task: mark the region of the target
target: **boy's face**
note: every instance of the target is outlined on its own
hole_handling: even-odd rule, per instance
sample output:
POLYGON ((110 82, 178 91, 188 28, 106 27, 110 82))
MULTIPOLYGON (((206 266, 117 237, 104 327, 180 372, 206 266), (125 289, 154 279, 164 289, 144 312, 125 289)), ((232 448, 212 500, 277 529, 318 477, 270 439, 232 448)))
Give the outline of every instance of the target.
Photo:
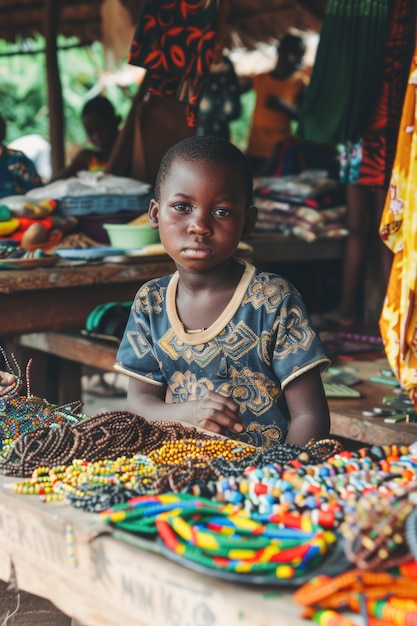
POLYGON ((105 152, 111 150, 113 146, 117 132, 117 126, 114 124, 96 114, 88 114, 82 118, 85 131, 91 143, 99 150, 105 152))
POLYGON ((151 200, 149 211, 150 225, 159 229, 160 238, 167 252, 177 264, 191 270, 202 271, 218 266, 228 260, 234 253, 243 234, 249 234, 253 226, 256 215, 256 209, 247 209, 247 200, 239 166, 199 161, 181 161, 177 159, 172 163, 171 168, 161 186, 159 202, 151 200))

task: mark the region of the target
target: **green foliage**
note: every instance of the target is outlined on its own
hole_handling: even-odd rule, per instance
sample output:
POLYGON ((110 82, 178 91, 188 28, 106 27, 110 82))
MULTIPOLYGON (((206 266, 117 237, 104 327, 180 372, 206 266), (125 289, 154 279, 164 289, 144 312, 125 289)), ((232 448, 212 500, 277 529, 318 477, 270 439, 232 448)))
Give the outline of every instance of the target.
MULTIPOLYGON (((7 142, 30 133, 39 133, 49 140, 49 118, 45 58, 45 41, 40 35, 32 39, 19 41, 13 45, 0 39, 0 111, 7 123, 7 142)), ((97 86, 104 71, 104 53, 102 44, 97 42, 87 47, 79 47, 76 39, 58 38, 58 59, 64 103, 65 125, 65 139, 68 153, 86 143, 86 137, 81 121, 81 111, 86 101, 99 93, 97 86)), ((255 101, 254 90, 241 95, 242 113, 240 118, 231 123, 231 139, 241 150, 246 150, 248 131, 255 101)), ((125 120, 131 106, 131 100, 137 90, 137 84, 122 88, 114 84, 106 86, 104 93, 112 102, 118 114, 125 120)))
MULTIPOLYGON (((33 39, 20 41, 13 45, 0 39, 0 92, 1 112, 7 123, 7 142, 29 133, 38 133, 49 139, 49 115, 47 99, 47 86, 44 49, 45 43, 43 37, 39 36, 33 39)), ((58 60, 64 104, 66 146, 83 145, 86 141, 85 133, 80 119, 83 106, 87 100, 97 94, 96 88, 104 67, 104 55, 102 46, 98 41, 87 47, 79 47, 76 39, 66 39, 61 36, 58 40, 58 60)), ((124 118, 130 109, 131 98, 138 86, 133 86, 131 90, 121 90, 116 85, 106 90, 105 94, 113 103, 117 112, 124 118)))
POLYGON ((242 112, 240 118, 230 123, 231 139, 232 143, 233 143, 242 150, 245 151, 247 146, 248 137, 256 96, 254 89, 241 94, 241 108, 242 112))

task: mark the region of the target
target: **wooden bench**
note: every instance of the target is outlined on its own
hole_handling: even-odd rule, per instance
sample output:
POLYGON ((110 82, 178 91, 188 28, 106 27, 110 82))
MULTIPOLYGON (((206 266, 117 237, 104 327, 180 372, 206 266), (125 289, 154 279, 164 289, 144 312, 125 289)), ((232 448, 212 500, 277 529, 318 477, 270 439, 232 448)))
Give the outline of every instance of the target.
POLYGON ((80 330, 62 332, 44 332, 25 334, 16 337, 6 345, 8 353, 14 352, 21 366, 24 367, 29 358, 33 359, 30 378, 31 393, 46 399, 51 403, 62 404, 76 400, 81 400, 82 396, 81 377, 86 366, 102 371, 112 371, 116 358, 118 343, 94 338, 82 334, 80 330))

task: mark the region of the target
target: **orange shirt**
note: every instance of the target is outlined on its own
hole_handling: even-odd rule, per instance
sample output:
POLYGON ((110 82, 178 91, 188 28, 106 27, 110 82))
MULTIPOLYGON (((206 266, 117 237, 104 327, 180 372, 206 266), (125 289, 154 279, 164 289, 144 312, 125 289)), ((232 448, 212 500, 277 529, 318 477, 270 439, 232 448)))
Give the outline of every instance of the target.
POLYGON ((266 158, 271 155, 277 142, 290 138, 292 135, 289 117, 284 112, 272 110, 266 106, 267 97, 273 95, 279 97, 291 106, 297 106, 299 95, 308 84, 310 78, 304 71, 297 71, 286 79, 281 80, 272 77, 270 73, 262 74, 253 77, 253 87, 256 92, 256 100, 248 143, 247 154, 251 156, 266 158))

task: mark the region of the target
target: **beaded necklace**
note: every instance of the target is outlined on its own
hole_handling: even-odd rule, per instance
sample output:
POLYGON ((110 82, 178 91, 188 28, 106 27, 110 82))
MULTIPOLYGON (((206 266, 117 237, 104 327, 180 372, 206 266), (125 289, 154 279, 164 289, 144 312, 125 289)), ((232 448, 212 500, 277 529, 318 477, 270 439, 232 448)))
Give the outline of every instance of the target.
POLYGON ((116 527, 146 535, 158 535, 166 549, 188 560, 212 569, 243 574, 256 574, 284 580, 304 575, 317 567, 336 539, 334 535, 312 525, 307 529, 284 527, 273 524, 261 524, 230 505, 225 506, 202 498, 191 497, 186 494, 165 494, 160 496, 140 497, 101 514, 103 520, 116 527))
POLYGON ((30 371, 32 359, 28 361, 26 368, 26 378, 27 396, 18 395, 23 382, 22 372, 14 354, 10 355, 14 365, 13 369, 4 349, 0 346, 0 351, 3 355, 7 371, 15 375, 15 382, 7 387, 0 390, 0 459, 5 458, 8 452, 18 438, 38 429, 48 427, 52 428, 65 424, 76 424, 86 418, 78 412, 82 405, 81 401, 59 406, 49 404, 46 400, 33 396, 30 389, 30 371))
POLYGON ((139 452, 146 455, 166 443, 178 440, 198 440, 223 441, 192 427, 187 427, 175 422, 166 422, 160 421, 150 422, 135 414, 124 411, 103 413, 87 418, 73 426, 64 423, 53 429, 38 428, 27 433, 18 438, 0 466, 0 471, 7 475, 29 477, 37 467, 46 467, 69 464, 76 458, 82 458, 88 461, 96 461, 102 459, 116 459, 123 455, 131 456, 139 452))

